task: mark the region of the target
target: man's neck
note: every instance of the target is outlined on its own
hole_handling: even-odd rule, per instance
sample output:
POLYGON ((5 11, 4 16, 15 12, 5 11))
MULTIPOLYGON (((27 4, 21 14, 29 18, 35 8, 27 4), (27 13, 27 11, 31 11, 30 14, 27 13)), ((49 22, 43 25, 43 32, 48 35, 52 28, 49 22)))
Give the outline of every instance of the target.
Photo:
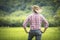
POLYGON ((38 14, 40 13, 34 12, 32 13, 36 14, 38 14))

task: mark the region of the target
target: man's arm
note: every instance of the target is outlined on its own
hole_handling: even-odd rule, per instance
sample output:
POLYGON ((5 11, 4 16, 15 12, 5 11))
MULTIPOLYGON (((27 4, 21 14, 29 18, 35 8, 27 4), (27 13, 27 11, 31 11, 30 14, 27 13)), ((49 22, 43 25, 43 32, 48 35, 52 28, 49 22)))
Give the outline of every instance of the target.
POLYGON ((29 18, 28 18, 24 21, 23 26, 23 27, 26 33, 28 33, 27 29, 26 29, 28 21, 29 21, 29 18))
POLYGON ((41 32, 44 33, 46 31, 49 25, 48 21, 45 19, 46 18, 42 16, 42 17, 44 24, 44 30, 41 32))
POLYGON ((25 26, 24 28, 25 32, 28 33, 29 33, 26 28, 25 26))

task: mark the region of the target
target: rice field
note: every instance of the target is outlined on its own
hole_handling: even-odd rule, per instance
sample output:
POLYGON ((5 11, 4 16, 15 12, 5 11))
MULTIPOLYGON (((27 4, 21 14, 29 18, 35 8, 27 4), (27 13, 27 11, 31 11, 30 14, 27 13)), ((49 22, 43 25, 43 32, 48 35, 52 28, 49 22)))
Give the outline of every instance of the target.
MULTIPOLYGON (((0 27, 0 40, 27 40, 28 36, 28 33, 25 33, 24 29, 22 28, 24 27, 0 27)), ((42 34, 42 40, 60 40, 60 27, 49 27, 46 32, 42 34)), ((27 27, 28 32, 29 30, 29 28, 27 27)), ((35 38, 32 39, 35 40, 35 38)), ((43 31, 43 28, 42 29, 43 31)))

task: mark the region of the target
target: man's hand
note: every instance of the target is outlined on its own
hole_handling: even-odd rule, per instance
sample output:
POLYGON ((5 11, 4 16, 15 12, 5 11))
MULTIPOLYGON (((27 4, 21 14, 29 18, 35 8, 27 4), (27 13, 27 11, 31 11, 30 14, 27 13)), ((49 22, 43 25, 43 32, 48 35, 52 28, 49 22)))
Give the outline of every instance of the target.
POLYGON ((25 32, 28 33, 30 33, 26 30, 25 26, 24 28, 25 32))
POLYGON ((28 33, 30 32, 26 31, 24 32, 28 33))
POLYGON ((43 31, 40 32, 44 33, 46 33, 44 32, 48 29, 46 28, 45 27, 43 31))
POLYGON ((44 33, 44 31, 41 31, 41 33, 44 33))

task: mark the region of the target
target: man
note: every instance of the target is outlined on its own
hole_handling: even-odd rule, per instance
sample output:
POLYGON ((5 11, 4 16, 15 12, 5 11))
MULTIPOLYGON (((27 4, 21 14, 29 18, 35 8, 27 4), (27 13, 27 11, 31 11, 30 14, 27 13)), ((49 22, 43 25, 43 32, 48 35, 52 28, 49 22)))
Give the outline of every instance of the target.
POLYGON ((24 21, 23 26, 26 33, 29 33, 28 37, 28 40, 32 40, 32 39, 35 35, 36 40, 41 40, 41 36, 43 32, 44 33, 48 27, 48 23, 44 16, 38 13, 41 12, 41 8, 39 6, 35 5, 33 6, 32 7, 33 13, 27 17, 28 18, 24 21), (30 24, 30 31, 29 32, 26 30, 26 26, 29 22, 30 24), (44 31, 41 30, 41 25, 43 21, 44 23, 44 31))

